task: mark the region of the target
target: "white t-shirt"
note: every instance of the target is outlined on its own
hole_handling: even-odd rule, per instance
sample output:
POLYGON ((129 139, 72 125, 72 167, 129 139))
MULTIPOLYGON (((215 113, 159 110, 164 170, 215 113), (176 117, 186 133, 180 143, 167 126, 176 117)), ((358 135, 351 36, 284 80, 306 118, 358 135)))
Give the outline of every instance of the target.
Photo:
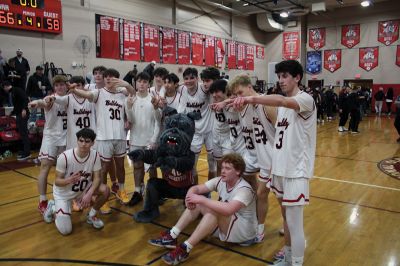
POLYGON ((301 106, 299 111, 279 106, 277 116, 275 140, 273 154, 273 163, 272 172, 274 175, 291 178, 303 177, 310 178, 313 176, 316 146, 316 120, 317 114, 315 104, 312 96, 299 90, 298 94, 292 97, 301 106))
POLYGON ((56 171, 66 174, 64 176, 64 179, 78 172, 82 173, 80 181, 74 184, 69 184, 66 186, 60 187, 54 184, 53 191, 54 199, 59 200, 70 200, 77 197, 85 191, 89 189, 92 183, 92 173, 101 170, 101 164, 99 154, 95 150, 91 150, 86 158, 82 158, 78 157, 76 152, 77 148, 66 151, 59 155, 57 160, 56 171))

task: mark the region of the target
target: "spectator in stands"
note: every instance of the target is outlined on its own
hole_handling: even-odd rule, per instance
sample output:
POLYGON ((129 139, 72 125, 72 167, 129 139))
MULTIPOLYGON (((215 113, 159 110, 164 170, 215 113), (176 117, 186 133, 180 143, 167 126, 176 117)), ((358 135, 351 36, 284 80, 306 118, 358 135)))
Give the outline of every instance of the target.
POLYGON ((389 87, 385 96, 385 98, 387 109, 387 113, 390 117, 391 113, 391 108, 393 101, 394 96, 393 89, 392 87, 389 87))
POLYGON ((14 86, 17 87, 21 88, 24 90, 26 89, 26 85, 27 77, 28 76, 30 72, 30 68, 28 60, 24 57, 23 56, 23 52, 19 47, 16 52, 17 56, 10 59, 15 70, 18 77, 15 80, 14 86))
MULTIPOLYGON (((46 95, 50 94, 48 92, 52 90, 52 87, 49 80, 44 74, 44 70, 42 66, 37 66, 36 68, 36 72, 31 76, 29 78, 26 91, 29 98, 29 101, 37 100, 38 99, 43 99, 46 95)), ((30 117, 30 121, 36 121, 36 116, 37 110, 32 108, 32 112, 30 117)))
POLYGON ((16 117, 17 129, 20 135, 21 140, 23 148, 18 151, 17 160, 25 160, 30 158, 30 141, 28 137, 28 118, 29 120, 28 98, 25 91, 20 88, 12 86, 11 82, 5 81, 3 84, 3 90, 11 95, 12 100, 14 108, 10 115, 15 115, 16 117))
POLYGON ((344 127, 347 122, 349 114, 349 108, 348 97, 350 90, 350 88, 348 87, 343 87, 340 92, 339 97, 338 104, 339 114, 340 118, 338 131, 340 132, 344 132, 348 129, 344 127))
POLYGON ((128 72, 123 79, 123 80, 127 82, 135 88, 136 84, 136 77, 138 73, 137 65, 135 64, 134 63, 133 69, 128 72))
POLYGON ((375 102, 375 111, 377 116, 381 116, 383 101, 385 96, 383 91, 383 87, 379 87, 378 93, 377 91, 374 96, 375 102))

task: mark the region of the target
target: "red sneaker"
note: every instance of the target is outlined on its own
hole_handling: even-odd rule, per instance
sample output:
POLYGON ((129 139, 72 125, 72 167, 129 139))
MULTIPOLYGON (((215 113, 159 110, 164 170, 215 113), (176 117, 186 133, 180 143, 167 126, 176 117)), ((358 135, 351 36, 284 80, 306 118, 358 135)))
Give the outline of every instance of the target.
POLYGON ((38 209, 41 214, 42 215, 43 215, 47 208, 48 202, 47 200, 43 200, 45 201, 40 201, 38 207, 38 209))

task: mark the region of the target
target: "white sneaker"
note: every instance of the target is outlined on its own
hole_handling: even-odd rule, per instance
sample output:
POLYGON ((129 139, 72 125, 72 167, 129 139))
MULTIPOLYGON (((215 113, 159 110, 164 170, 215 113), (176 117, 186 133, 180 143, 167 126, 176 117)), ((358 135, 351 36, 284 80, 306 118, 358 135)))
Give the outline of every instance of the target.
POLYGON ((342 127, 343 131, 348 131, 348 129, 344 127, 342 127))
POLYGON ((103 221, 95 216, 90 217, 92 216, 87 215, 87 222, 88 224, 92 224, 94 228, 98 229, 102 229, 104 226, 104 225, 103 221))
POLYGON ((44 213, 43 214, 43 218, 46 223, 52 223, 53 221, 53 217, 55 210, 55 204, 54 200, 49 200, 47 206, 47 207, 44 213))
POLYGON ((343 127, 339 127, 338 130, 338 132, 344 132, 344 131, 343 127))

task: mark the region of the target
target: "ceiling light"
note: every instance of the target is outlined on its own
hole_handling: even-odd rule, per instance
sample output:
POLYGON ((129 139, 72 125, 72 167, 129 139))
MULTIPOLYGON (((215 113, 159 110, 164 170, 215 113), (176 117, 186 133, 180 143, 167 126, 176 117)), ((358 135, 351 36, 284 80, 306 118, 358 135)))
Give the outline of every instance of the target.
POLYGON ((280 17, 287 18, 289 15, 289 13, 287 12, 281 12, 280 15, 280 17))
POLYGON ((362 7, 366 7, 370 6, 371 2, 369 1, 362 1, 361 4, 362 7))
POLYGON ((239 2, 241 0, 236 0, 236 2, 239 2))
POLYGON ((243 6, 248 6, 250 4, 248 3, 244 3, 243 6))

